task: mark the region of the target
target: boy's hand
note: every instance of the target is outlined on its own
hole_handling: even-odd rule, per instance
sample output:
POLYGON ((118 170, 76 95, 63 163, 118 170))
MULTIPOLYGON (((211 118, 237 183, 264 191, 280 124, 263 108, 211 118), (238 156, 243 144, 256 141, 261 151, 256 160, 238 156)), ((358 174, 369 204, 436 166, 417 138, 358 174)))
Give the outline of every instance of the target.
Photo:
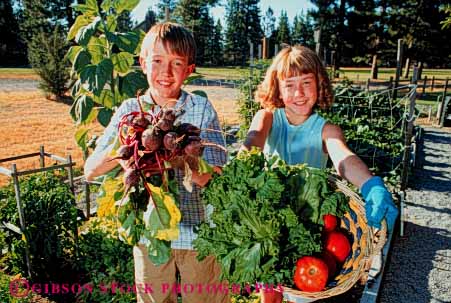
POLYGON ((391 193, 388 191, 380 177, 375 176, 372 177, 363 184, 361 188, 361 193, 365 200, 366 217, 369 225, 377 228, 381 228, 381 222, 384 217, 386 219, 389 231, 392 231, 399 212, 392 199, 391 193))

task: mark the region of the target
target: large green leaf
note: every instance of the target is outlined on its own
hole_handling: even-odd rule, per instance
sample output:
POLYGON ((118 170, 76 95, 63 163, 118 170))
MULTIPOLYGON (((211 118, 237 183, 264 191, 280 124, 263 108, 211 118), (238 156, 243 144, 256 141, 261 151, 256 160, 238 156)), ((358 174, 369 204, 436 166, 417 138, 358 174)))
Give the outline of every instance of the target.
POLYGON ((114 0, 113 2, 113 6, 116 11, 117 14, 119 14, 126 10, 130 12, 137 6, 140 0, 114 0))
POLYGON ((110 109, 112 109, 114 105, 114 96, 111 90, 105 89, 103 89, 99 96, 93 96, 95 102, 102 105, 107 108, 110 109))
POLYGON ((115 44, 120 50, 131 53, 134 53, 137 48, 138 48, 140 40, 140 34, 135 32, 119 33, 114 33, 108 32, 106 33, 108 41, 115 44))
POLYGON ((81 27, 78 31, 75 37, 75 41, 79 44, 85 46, 88 44, 91 38, 94 34, 96 32, 97 28, 101 21, 101 18, 102 17, 98 16, 93 19, 93 21, 86 25, 81 27))
POLYGON ((128 73, 124 78, 120 77, 119 86, 119 88, 122 94, 124 94, 129 97, 134 97, 139 90, 143 90, 148 88, 148 85, 146 77, 142 72, 138 71, 133 71, 128 73))
POLYGON ((108 12, 111 7, 112 7, 113 1, 114 0, 104 0, 101 4, 101 8, 106 12, 108 12))
POLYGON ((105 127, 108 126, 109 123, 113 114, 113 112, 111 109, 105 108, 101 108, 97 116, 97 119, 101 125, 105 127))
POLYGON ((87 15, 97 15, 99 12, 98 6, 96 0, 86 0, 85 3, 86 4, 79 4, 74 6, 74 8, 75 10, 87 15))
POLYGON ((78 123, 82 123, 86 121, 88 118, 94 106, 94 102, 91 97, 84 95, 80 95, 74 102, 71 108, 70 112, 72 119, 78 123))
POLYGON ((114 70, 118 72, 119 73, 127 73, 133 64, 134 62, 134 55, 126 52, 121 52, 117 54, 113 54, 111 58, 114 66, 114 70))
POLYGON ((85 50, 83 50, 79 52, 75 58, 72 68, 73 70, 79 73, 83 67, 84 68, 87 65, 91 63, 91 57, 90 53, 85 50))
POLYGON ((98 64, 102 61, 106 54, 107 46, 106 38, 104 36, 102 37, 98 37, 92 36, 87 46, 87 48, 91 56, 93 65, 94 64, 98 64))
POLYGON ((108 80, 111 80, 113 69, 113 65, 110 59, 106 58, 101 61, 98 65, 88 65, 83 68, 80 74, 80 79, 82 83, 86 83, 88 86, 88 90, 93 92, 95 95, 99 96, 108 80))
POLYGON ((83 149, 81 150, 86 150, 87 146, 86 148, 87 135, 90 129, 82 127, 77 130, 75 134, 75 139, 77 143, 77 145, 81 147, 83 149))
POLYGON ((117 27, 117 19, 114 15, 110 15, 106 17, 106 21, 107 31, 110 32, 115 32, 117 27))
POLYGON ((74 23, 70 29, 68 34, 67 39, 69 41, 75 38, 75 37, 81 28, 91 23, 91 22, 90 18, 89 18, 84 15, 81 15, 77 17, 74 23))
POLYGON ((75 59, 78 54, 83 48, 81 46, 75 45, 73 46, 71 46, 66 55, 66 59, 67 59, 72 63, 73 63, 75 59))

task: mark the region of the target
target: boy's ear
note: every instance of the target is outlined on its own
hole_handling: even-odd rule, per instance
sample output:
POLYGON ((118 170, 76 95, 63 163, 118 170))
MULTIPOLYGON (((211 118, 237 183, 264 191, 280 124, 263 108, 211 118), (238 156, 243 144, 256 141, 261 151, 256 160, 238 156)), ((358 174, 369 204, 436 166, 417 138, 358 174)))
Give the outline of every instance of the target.
POLYGON ((194 65, 196 64, 192 64, 188 66, 188 71, 187 69, 188 75, 194 72, 196 66, 194 65))
POLYGON ((140 56, 139 57, 139 63, 144 74, 148 73, 147 72, 147 69, 146 62, 145 58, 144 58, 140 56))

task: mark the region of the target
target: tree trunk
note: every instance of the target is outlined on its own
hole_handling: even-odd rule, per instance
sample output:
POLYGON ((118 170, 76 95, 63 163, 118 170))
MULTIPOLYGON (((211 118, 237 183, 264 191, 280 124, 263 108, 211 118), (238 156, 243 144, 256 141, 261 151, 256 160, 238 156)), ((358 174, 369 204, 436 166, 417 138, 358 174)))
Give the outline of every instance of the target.
POLYGON ((373 57, 371 73, 371 79, 377 79, 378 77, 378 73, 377 58, 377 54, 374 54, 373 57))
POLYGON ((410 58, 406 58, 405 69, 403 77, 406 79, 409 77, 410 65, 410 58))

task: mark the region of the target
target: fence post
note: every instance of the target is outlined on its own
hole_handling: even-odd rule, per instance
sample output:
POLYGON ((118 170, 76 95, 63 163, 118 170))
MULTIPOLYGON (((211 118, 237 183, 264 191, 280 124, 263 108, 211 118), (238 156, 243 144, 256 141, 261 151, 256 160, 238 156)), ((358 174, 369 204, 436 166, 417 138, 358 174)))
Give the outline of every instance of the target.
POLYGON ((405 119, 407 124, 406 129, 404 136, 404 142, 403 163, 403 167, 401 177, 401 191, 405 191, 407 187, 408 179, 408 175, 410 159, 411 142, 412 138, 414 118, 414 114, 416 98, 416 94, 418 71, 418 67, 414 66, 413 72, 412 83, 412 87, 413 91, 409 99, 410 100, 409 113, 405 119))
POLYGON ((72 159, 71 155, 68 155, 67 159, 67 163, 70 164, 68 168, 68 175, 69 183, 72 193, 76 194, 75 193, 75 190, 73 176, 73 172, 72 159))
POLYGON ((422 92, 421 96, 423 96, 425 93, 427 82, 427 75, 425 75, 423 83, 422 92))
POLYGON ((442 97, 441 103, 439 107, 439 111, 438 122, 440 127, 443 127, 444 123, 444 117, 446 110, 446 96, 448 87, 449 79, 447 76, 442 97))
POLYGON ((432 76, 431 91, 432 92, 434 88, 435 76, 436 75, 432 76))
POLYGON ((368 78, 366 82, 366 90, 368 93, 370 86, 370 78, 368 78))
POLYGON ((398 39, 397 58, 397 65, 395 79, 395 84, 393 98, 396 102, 397 96, 397 91, 396 89, 399 85, 399 81, 402 69, 402 65, 403 47, 403 41, 402 39, 398 39))
POLYGON ((40 147, 40 167, 43 168, 45 167, 45 160, 44 147, 42 144, 40 147))
POLYGON ((28 277, 31 278, 31 273, 32 269, 31 268, 30 256, 29 245, 28 247, 29 240, 27 236, 26 229, 24 214, 23 208, 20 196, 20 186, 17 173, 17 169, 16 164, 12 164, 12 170, 11 168, 15 192, 16 202, 17 202, 17 206, 19 217, 20 226, 22 234, 25 238, 25 253, 26 263, 28 272, 28 277))

